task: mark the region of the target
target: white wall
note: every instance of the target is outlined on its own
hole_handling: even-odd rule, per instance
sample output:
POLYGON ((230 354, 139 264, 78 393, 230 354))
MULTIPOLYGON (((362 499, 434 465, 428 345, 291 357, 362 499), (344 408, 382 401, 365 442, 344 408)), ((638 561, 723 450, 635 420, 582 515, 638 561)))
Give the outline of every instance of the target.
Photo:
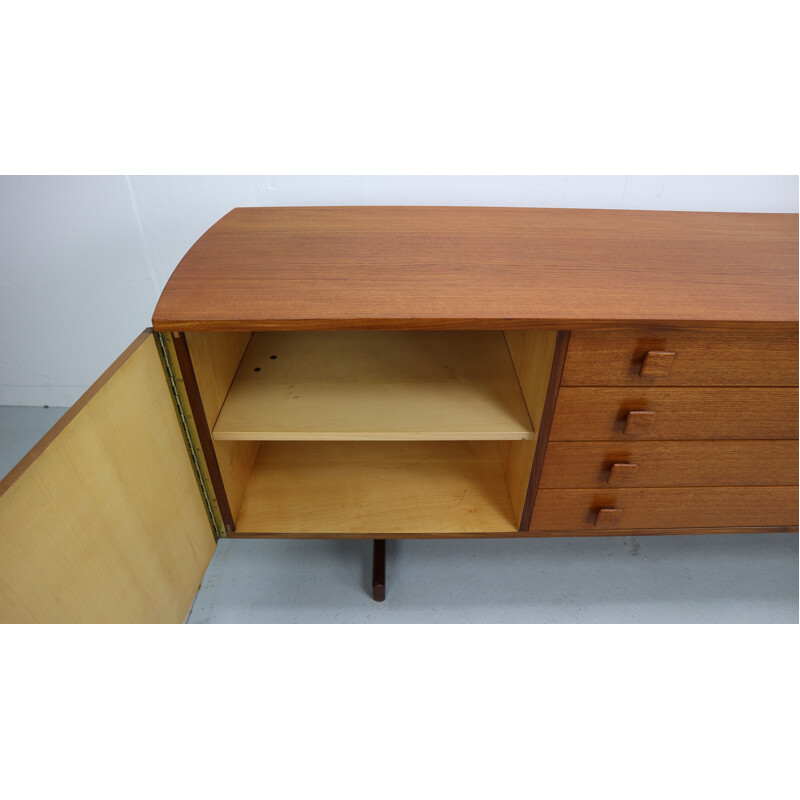
POLYGON ((209 226, 234 206, 343 205, 487 205, 760 212, 798 212, 798 177, 729 176, 717 177, 602 176, 486 177, 388 176, 160 177, 36 177, 0 177, 0 405, 70 405, 94 381, 139 332, 147 326, 161 289, 183 254, 209 226))

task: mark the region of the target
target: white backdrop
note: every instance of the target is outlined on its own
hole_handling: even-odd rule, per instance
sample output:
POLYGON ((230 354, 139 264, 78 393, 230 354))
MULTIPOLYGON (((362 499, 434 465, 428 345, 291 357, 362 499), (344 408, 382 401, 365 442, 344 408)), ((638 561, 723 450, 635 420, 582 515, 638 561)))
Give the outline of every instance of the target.
POLYGON ((160 291, 183 254, 208 227, 235 206, 348 205, 479 205, 762 212, 798 212, 798 180, 796 176, 590 176, 383 176, 136 177, 0 176, 0 405, 70 405, 148 324, 160 291))

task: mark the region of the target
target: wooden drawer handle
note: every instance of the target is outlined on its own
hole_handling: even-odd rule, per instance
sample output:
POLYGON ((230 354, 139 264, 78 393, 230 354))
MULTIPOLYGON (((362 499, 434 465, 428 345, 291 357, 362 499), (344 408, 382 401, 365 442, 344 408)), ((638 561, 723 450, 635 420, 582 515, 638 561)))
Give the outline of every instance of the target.
POLYGON ((594 528, 613 528, 618 526, 622 516, 622 509, 611 507, 607 507, 598 509, 594 524, 594 528))
POLYGON ((651 350, 646 353, 640 370, 639 375, 643 377, 664 377, 668 376, 677 352, 651 350))
POLYGON ((611 466, 608 478, 608 484, 614 486, 627 486, 634 485, 636 482, 639 465, 635 463, 623 462, 616 462, 611 466))
POLYGON ((645 434, 651 432, 655 423, 656 412, 652 411, 630 411, 627 415, 624 434, 645 434))

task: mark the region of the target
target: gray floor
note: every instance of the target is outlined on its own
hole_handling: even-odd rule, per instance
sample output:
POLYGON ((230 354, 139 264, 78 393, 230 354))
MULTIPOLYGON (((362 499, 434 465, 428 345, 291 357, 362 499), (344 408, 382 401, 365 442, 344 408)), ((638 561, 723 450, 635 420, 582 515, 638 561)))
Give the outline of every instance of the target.
MULTIPOLYGON (((639 537, 593 537, 562 539, 390 541, 387 546, 387 600, 379 604, 370 599, 371 541, 300 540, 221 540, 187 620, 192 623, 264 623, 391 622, 395 623, 498 622, 707 622, 798 623, 798 538, 796 534, 739 535, 639 537)), ((0 477, 6 473, 64 413, 65 408, 0 407, 0 477)))
POLYGON ((58 420, 68 409, 63 407, 46 407, 0 406, 0 479, 6 475, 11 469, 58 420))
POLYGON ((190 623, 273 622, 459 623, 682 622, 798 623, 798 538, 796 534, 741 535, 494 540, 402 540, 387 543, 387 599, 377 604, 368 595, 371 578, 371 542, 359 541, 265 540, 220 540, 189 617, 190 623))

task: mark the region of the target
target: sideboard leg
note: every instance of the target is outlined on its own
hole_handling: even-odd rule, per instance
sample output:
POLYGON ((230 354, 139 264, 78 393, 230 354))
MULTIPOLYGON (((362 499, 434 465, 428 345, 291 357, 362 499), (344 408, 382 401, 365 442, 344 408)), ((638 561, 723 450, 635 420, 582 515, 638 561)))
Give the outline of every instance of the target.
POLYGON ((385 539, 375 539, 373 542, 373 570, 372 585, 373 599, 378 602, 384 601, 385 597, 385 569, 386 561, 385 557, 386 547, 386 543, 385 539))

